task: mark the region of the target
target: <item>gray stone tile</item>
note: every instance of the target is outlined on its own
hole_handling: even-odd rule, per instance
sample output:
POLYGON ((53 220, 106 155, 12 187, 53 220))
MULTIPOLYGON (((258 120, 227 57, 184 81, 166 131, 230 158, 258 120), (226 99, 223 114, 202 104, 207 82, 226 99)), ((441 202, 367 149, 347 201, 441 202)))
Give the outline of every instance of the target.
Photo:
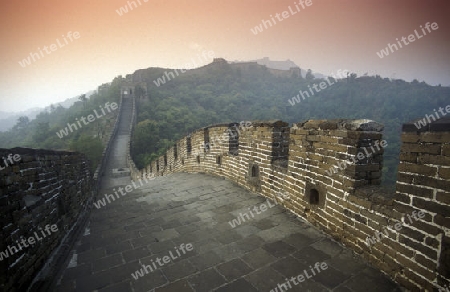
POLYGON ((292 246, 293 246, 298 249, 301 249, 306 247, 310 245, 316 241, 318 239, 313 239, 307 236, 302 233, 296 233, 290 235, 284 239, 282 240, 284 241, 292 246))
POLYGON ((109 255, 119 253, 125 251, 130 250, 133 248, 130 241, 124 241, 126 242, 115 243, 108 245, 104 247, 105 250, 107 255, 109 255))
POLYGON ((326 260, 330 259, 330 256, 327 254, 310 246, 307 247, 296 252, 292 255, 296 258, 302 263, 307 264, 314 264, 317 262, 322 262, 326 260))
POLYGON ((96 260, 93 261, 93 273, 109 269, 119 265, 124 264, 124 262, 121 254, 115 254, 110 256, 109 256, 96 260))
MULTIPOLYGON (((345 282, 350 276, 343 273, 337 270, 332 267, 328 267, 327 269, 323 270, 315 275, 312 276, 315 282, 321 283, 321 284, 330 289, 333 289, 340 285, 340 284, 345 282)), ((317 269, 313 269, 314 272, 317 272, 317 269)), ((311 276, 311 273, 309 269, 308 272, 311 276)))
POLYGON ((189 282, 195 291, 200 292, 205 292, 210 291, 226 283, 226 281, 218 272, 213 269, 209 269, 204 271, 190 277, 188 279, 189 282))
POLYGON ((246 275, 253 271, 253 269, 251 268, 244 262, 240 259, 235 259, 228 262, 216 266, 216 270, 220 272, 220 274, 224 276, 225 277, 227 281, 233 281, 246 275))
POLYGON ((110 272, 104 271, 102 272, 96 273, 96 274, 78 278, 76 281, 76 290, 74 291, 80 292, 91 291, 107 287, 112 281, 110 272))
POLYGON ((135 249, 129 250, 127 250, 123 252, 122 253, 124 259, 127 263, 130 262, 136 261, 140 259, 151 255, 151 254, 150 250, 147 247, 143 246, 145 247, 140 247, 135 249))
POLYGON ((197 273, 199 270, 192 265, 187 259, 185 259, 166 267, 166 266, 162 268, 162 270, 164 274, 169 281, 174 281, 178 279, 181 279, 187 276, 197 273))
POLYGON ((243 238, 243 237, 234 231, 232 230, 227 233, 223 233, 220 235, 215 237, 216 240, 223 244, 228 244, 232 242, 237 241, 243 238))
POLYGON ((286 280, 278 272, 269 267, 264 267, 244 277, 247 281, 259 291, 269 291, 275 287, 280 283, 284 282, 286 280))
POLYGON ((257 269, 263 266, 270 264, 274 262, 278 259, 269 253, 265 250, 261 248, 259 248, 255 250, 248 253, 241 257, 248 265, 254 269, 257 269))
POLYGON ((350 275, 354 275, 360 272, 366 268, 367 264, 362 261, 359 255, 354 255, 352 251, 346 249, 340 254, 327 260, 328 265, 336 269, 341 271, 345 274, 350 275))
POLYGON ((136 280, 132 278, 131 285, 135 292, 146 292, 158 287, 162 286, 168 283, 168 281, 160 270, 156 270, 156 271, 151 272, 136 280))
POLYGON ((185 292, 195 292, 191 287, 188 281, 186 280, 180 280, 175 282, 174 282, 162 287, 158 288, 155 289, 155 292, 176 292, 180 291, 185 292))
POLYGON ((271 267, 285 277, 289 278, 293 277, 297 277, 300 273, 301 275, 305 269, 308 269, 308 265, 300 263, 298 260, 290 256, 287 256, 286 258, 280 259, 271 265, 271 267))
POLYGON ((393 282, 378 271, 372 268, 368 267, 347 281, 344 285, 348 288, 355 291, 359 291, 363 286, 365 292, 387 291, 392 292, 397 292, 401 291, 399 287, 393 282))
POLYGON ((278 258, 284 257, 294 252, 296 249, 290 245, 282 241, 275 241, 277 242, 267 243, 262 246, 263 250, 264 249, 268 252, 274 256, 278 258))
POLYGON ((124 282, 112 285, 101 289, 97 291, 101 292, 123 292, 132 291, 131 288, 131 282, 129 281, 125 282, 124 282))
POLYGON ((238 292, 236 291, 243 292, 257 292, 258 290, 254 287, 246 280, 241 278, 231 283, 227 284, 224 286, 218 289, 214 291, 218 292, 238 292))
POLYGON ((153 233, 154 237, 160 242, 161 242, 173 239, 180 236, 180 235, 175 229, 171 228, 172 229, 169 229, 153 233))
POLYGON ((137 261, 136 262, 128 263, 117 266, 112 268, 108 270, 112 277, 111 282, 114 283, 118 283, 126 281, 132 281, 133 279, 131 274, 142 267, 137 261))
POLYGON ((317 241, 315 243, 311 244, 312 247, 325 253, 332 257, 336 256, 342 252, 343 248, 336 242, 328 238, 324 238, 323 240, 317 241))
POLYGON ((224 261, 229 261, 229 260, 237 258, 243 255, 244 255, 245 252, 240 249, 236 242, 229 244, 220 246, 212 250, 224 261))
POLYGON ((216 265, 223 261, 222 260, 214 251, 208 251, 208 252, 196 256, 189 259, 193 266, 197 268, 197 269, 201 271, 208 268, 216 265))

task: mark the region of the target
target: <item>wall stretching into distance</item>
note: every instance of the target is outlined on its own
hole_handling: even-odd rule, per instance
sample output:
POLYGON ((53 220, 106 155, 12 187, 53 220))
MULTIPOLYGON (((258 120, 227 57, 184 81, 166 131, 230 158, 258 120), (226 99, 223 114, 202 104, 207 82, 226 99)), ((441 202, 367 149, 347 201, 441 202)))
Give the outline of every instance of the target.
POLYGON ((176 172, 201 172, 221 176, 234 181, 245 188, 277 201, 287 209, 328 233, 360 254, 376 267, 388 274, 397 282, 411 290, 441 288, 450 284, 450 118, 429 125, 428 129, 417 134, 411 123, 403 126, 401 154, 396 192, 386 193, 379 186, 381 177, 383 149, 351 165, 345 162, 356 157, 366 149, 381 143, 383 126, 370 120, 311 120, 291 126, 281 121, 253 122, 251 127, 241 127, 237 124, 221 124, 200 129, 180 140, 162 156, 140 171, 136 169, 132 172, 133 179, 166 175, 176 172), (329 171, 335 165, 344 166, 331 175, 329 171), (377 238, 381 239, 369 245, 366 238, 377 238), (411 220, 411 216, 416 216, 420 210, 422 217, 411 220))
POLYGON ((4 252, 0 265, 0 290, 13 291, 25 291, 28 286, 31 291, 48 291, 56 279, 79 233, 83 230, 91 209, 93 200, 100 188, 102 178, 111 150, 111 145, 117 133, 123 107, 121 98, 118 112, 114 126, 105 138, 107 142, 103 152, 101 161, 93 175, 90 170, 90 163, 83 154, 75 152, 30 149, 26 148, 0 149, 0 157, 7 157, 10 153, 20 155, 20 161, 0 171, 0 206, 2 229, 0 235, 3 239, 0 245, 0 252, 4 252), (31 236, 35 238, 36 243, 15 252, 14 248, 19 249, 18 242, 22 238, 28 240, 31 236), (43 238, 41 231, 47 225, 57 225, 58 230, 43 238), (5 257, 5 251, 8 251, 8 257, 5 257))

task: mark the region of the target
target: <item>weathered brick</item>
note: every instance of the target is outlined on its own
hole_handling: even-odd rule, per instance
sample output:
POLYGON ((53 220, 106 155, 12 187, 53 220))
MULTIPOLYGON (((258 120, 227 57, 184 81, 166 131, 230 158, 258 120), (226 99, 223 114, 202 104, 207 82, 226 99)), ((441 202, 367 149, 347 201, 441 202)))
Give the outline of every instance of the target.
POLYGON ((399 238, 399 242, 404 244, 412 249, 414 249, 419 251, 424 254, 428 257, 432 259, 437 259, 437 251, 427 246, 422 243, 420 243, 413 241, 409 238, 402 235, 400 235, 399 238))
MULTIPOLYGON (((428 188, 424 188, 419 185, 407 185, 398 183, 397 182, 396 187, 397 192, 428 198, 433 198, 433 189, 428 188)), ((403 202, 408 203, 405 197, 403 202)), ((398 198, 401 196, 396 195, 396 200, 398 198)))
POLYGON ((413 200, 413 206, 414 206, 420 209, 424 209, 434 213, 437 213, 442 215, 446 214, 450 214, 450 206, 446 205, 444 205, 431 201, 425 200, 420 198, 414 197, 413 200))
MULTIPOLYGON (((436 214, 434 218, 434 223, 439 224, 437 225, 443 226, 447 228, 450 228, 450 217, 444 217, 443 215, 437 214, 436 214)), ((445 215, 448 216, 448 214, 445 215)))
MULTIPOLYGON (((443 179, 450 180, 450 167, 446 168, 442 167, 440 167, 439 172, 439 177, 443 179)), ((449 185, 450 185, 450 181, 449 180, 449 185)), ((449 187, 450 190, 450 186, 449 187)))
POLYGON ((421 155, 417 157, 417 163, 422 164, 432 164, 446 166, 450 166, 450 154, 449 156, 433 155, 425 154, 421 154, 421 155))
POLYGON ((440 154, 441 152, 441 147, 440 145, 430 144, 421 144, 403 143, 402 147, 401 148, 401 152, 421 153, 434 154, 440 154))
POLYGON ((400 163, 398 167, 398 171, 405 172, 416 173, 422 175, 431 176, 435 176, 437 172, 437 167, 428 166, 424 165, 420 165, 409 163, 400 163))
POLYGON ((420 141, 430 143, 448 143, 450 140, 450 133, 448 132, 425 132, 420 134, 420 141))
POLYGON ((401 142, 413 143, 417 143, 421 141, 420 138, 421 138, 420 135, 416 134, 408 133, 403 133, 401 136, 401 142))

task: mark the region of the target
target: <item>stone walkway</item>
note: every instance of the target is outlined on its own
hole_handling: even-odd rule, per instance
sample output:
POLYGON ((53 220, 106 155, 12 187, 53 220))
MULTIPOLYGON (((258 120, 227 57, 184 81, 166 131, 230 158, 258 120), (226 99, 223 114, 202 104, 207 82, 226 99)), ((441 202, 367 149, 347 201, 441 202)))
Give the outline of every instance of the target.
MULTIPOLYGON (((268 204, 265 198, 249 192, 227 180, 203 174, 180 173, 169 176, 156 178, 99 209, 93 208, 89 225, 78 243, 70 264, 63 274, 56 291, 98 291, 102 292, 119 291, 272 291, 403 291, 380 272, 370 267, 346 248, 335 242, 312 226, 297 218, 272 202, 268 204), (324 262, 328 265, 323 271, 319 266, 313 276, 310 267, 324 262), (245 220, 233 228, 229 222, 238 218, 245 220), (137 270, 143 274, 136 280, 132 276, 137 270), (256 205, 260 214, 251 211, 256 205), (147 265, 147 275, 142 265, 147 265), (264 204, 268 210, 260 209, 264 204)), ((127 177, 109 181, 100 194, 110 194, 131 182, 127 177)))

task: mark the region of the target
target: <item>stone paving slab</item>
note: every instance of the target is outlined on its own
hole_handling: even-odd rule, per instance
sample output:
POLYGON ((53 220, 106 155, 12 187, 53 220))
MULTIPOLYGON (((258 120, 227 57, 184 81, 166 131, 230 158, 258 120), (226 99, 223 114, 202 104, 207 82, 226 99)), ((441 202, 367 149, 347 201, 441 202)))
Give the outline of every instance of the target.
MULTIPOLYGON (((266 199, 248 191, 227 180, 203 174, 178 173, 165 177, 159 177, 99 209, 93 208, 88 228, 75 247, 72 266, 65 268, 56 291, 109 291, 148 291, 152 292, 171 291, 378 291, 404 291, 379 271, 369 266, 350 250, 342 246, 308 223, 298 218, 277 205, 259 214, 247 217, 234 227, 228 223, 255 206, 268 203, 266 199), (311 268, 319 262, 325 262, 328 268, 312 275, 311 268), (288 279, 298 279, 298 275, 305 274, 305 269, 311 276, 300 283, 288 279), (192 251, 181 250, 192 243, 192 251), (137 276, 136 271, 142 271, 142 276, 137 276), (143 266, 147 267, 147 274, 143 266)), ((109 184, 101 193, 113 194, 113 189, 130 183, 122 178, 109 184)))

